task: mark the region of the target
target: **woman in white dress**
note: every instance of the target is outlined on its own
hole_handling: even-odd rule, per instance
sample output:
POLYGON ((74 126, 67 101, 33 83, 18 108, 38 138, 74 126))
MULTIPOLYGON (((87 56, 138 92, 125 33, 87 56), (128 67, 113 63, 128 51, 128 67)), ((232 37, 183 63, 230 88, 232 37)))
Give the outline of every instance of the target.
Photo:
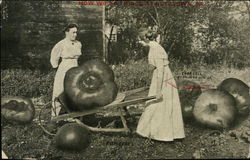
POLYGON ((153 75, 148 95, 152 96, 156 95, 156 100, 151 100, 146 102, 146 107, 143 113, 140 118, 137 128, 136 132, 141 136, 156 140, 163 141, 172 141, 175 139, 180 139, 185 137, 184 131, 184 127, 181 108, 178 92, 177 88, 173 87, 177 85, 169 67, 168 55, 163 47, 157 42, 153 40, 153 33, 147 33, 143 38, 144 44, 148 45, 150 49, 149 48, 148 63, 154 67, 153 75))
POLYGON ((51 52, 51 56, 50 61, 53 68, 58 68, 55 76, 53 89, 52 102, 52 117, 58 116, 59 113, 61 108, 59 102, 55 99, 63 92, 64 88, 64 78, 66 73, 70 68, 78 66, 78 59, 81 54, 81 50, 82 46, 81 42, 80 42, 76 40, 77 34, 77 30, 78 26, 75 24, 70 24, 65 28, 64 32, 65 34, 65 38, 57 43, 53 48, 51 52), (59 60, 61 57, 61 62, 59 65, 59 60))

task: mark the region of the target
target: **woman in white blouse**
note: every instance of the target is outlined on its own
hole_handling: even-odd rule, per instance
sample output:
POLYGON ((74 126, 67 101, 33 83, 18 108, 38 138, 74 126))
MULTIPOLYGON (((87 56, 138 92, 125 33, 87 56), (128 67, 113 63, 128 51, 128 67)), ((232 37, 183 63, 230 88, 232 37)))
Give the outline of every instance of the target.
POLYGON ((148 62, 154 70, 149 91, 149 96, 153 96, 156 95, 156 100, 147 101, 145 110, 141 116, 138 124, 136 132, 141 136, 156 140, 163 141, 172 141, 175 139, 180 139, 185 137, 184 131, 184 127, 180 102, 177 88, 172 86, 176 86, 175 80, 169 67, 168 55, 163 47, 159 43, 155 41, 155 37, 153 33, 148 33, 144 31, 141 36, 141 40, 143 40, 143 44, 149 46, 148 62))
POLYGON ((59 113, 61 108, 59 102, 55 101, 56 98, 63 92, 64 88, 64 78, 66 73, 70 68, 78 66, 78 59, 81 54, 81 50, 82 46, 81 42, 77 41, 76 39, 78 26, 75 24, 70 24, 65 28, 64 32, 65 34, 65 38, 57 43, 53 48, 51 52, 51 56, 50 61, 53 68, 58 68, 55 76, 53 89, 52 102, 52 117, 57 116, 58 116, 59 113), (59 60, 61 57, 61 62, 59 65, 59 60))

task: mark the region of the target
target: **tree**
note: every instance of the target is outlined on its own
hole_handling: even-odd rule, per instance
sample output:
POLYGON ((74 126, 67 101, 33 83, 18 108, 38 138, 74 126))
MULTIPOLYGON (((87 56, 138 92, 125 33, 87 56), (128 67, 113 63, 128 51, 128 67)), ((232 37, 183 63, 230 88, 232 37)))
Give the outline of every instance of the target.
POLYGON ((132 37, 136 38, 136 30, 137 32, 139 27, 158 26, 161 37, 161 43, 168 52, 171 58, 178 59, 185 64, 197 63, 197 65, 202 63, 211 64, 222 64, 223 61, 225 65, 230 65, 233 63, 240 64, 240 66, 249 65, 249 61, 243 58, 249 55, 249 48, 250 44, 249 39, 249 21, 245 21, 245 19, 240 19, 236 20, 229 16, 237 10, 241 14, 241 18, 248 13, 249 15, 249 3, 243 2, 215 1, 206 1, 203 5, 197 6, 186 3, 186 5, 142 6, 112 6, 109 8, 108 17, 112 19, 124 30, 129 30, 134 29, 135 35, 126 36, 125 31, 123 36, 129 39, 128 44, 126 45, 129 50, 135 50, 128 46, 134 46, 129 43, 135 43, 135 40, 131 40, 132 37), (239 8, 243 3, 245 3, 248 12, 239 8), (201 47, 196 47, 199 41, 201 47))

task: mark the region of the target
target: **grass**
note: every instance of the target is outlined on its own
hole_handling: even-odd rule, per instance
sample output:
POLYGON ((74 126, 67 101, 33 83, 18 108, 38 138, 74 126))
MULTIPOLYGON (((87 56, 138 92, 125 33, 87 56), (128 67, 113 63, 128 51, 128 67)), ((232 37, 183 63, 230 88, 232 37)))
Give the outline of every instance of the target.
MULTIPOLYGON (((43 96, 46 100, 50 100, 51 98, 53 84, 55 74, 55 70, 46 73, 39 71, 16 69, 6 69, 1 71, 1 96, 7 96, 11 95, 16 96, 20 95, 30 97, 39 97, 43 96)), ((223 80, 230 77, 238 78, 248 84, 250 83, 250 79, 248 75, 250 75, 250 67, 241 70, 232 68, 228 68, 224 66, 205 66, 192 64, 192 66, 182 66, 177 63, 172 62, 170 67, 176 80, 180 80, 187 79, 196 82, 201 85, 205 85, 216 86, 223 80)), ((152 72, 149 71, 149 67, 146 60, 144 59, 139 61, 130 61, 126 64, 114 65, 113 68, 115 75, 115 81, 118 86, 120 91, 124 91, 146 86, 149 86, 151 80, 152 72)))
MULTIPOLYGON (((1 120, 2 138, 2 148, 9 158, 21 159, 22 158, 55 159, 69 160, 78 159, 130 159, 167 158, 171 159, 176 158, 180 159, 187 158, 191 159, 196 152, 200 154, 201 158, 245 158, 248 152, 249 142, 240 141, 240 135, 249 128, 249 123, 246 123, 240 133, 235 136, 230 135, 229 131, 225 131, 217 133, 210 129, 199 126, 196 122, 185 122, 185 131, 186 137, 182 142, 178 141, 170 142, 160 142, 144 138, 139 136, 134 133, 129 135, 123 134, 114 134, 92 133, 91 142, 90 146, 81 152, 68 152, 62 151, 56 148, 54 138, 45 134, 39 126, 37 116, 32 123, 25 125, 20 125, 10 124, 5 121, 1 120)), ((55 70, 47 74, 36 71, 15 69, 17 70, 2 70, 1 75, 1 96, 14 95, 22 95, 30 97, 35 105, 37 115, 40 110, 42 105, 49 101, 51 97, 53 81, 55 70)), ((193 81, 201 85, 208 85, 215 88, 220 82, 226 78, 232 77, 240 79, 249 85, 250 79, 250 68, 241 69, 241 70, 219 66, 202 66, 198 68, 197 66, 179 66, 175 63, 170 66, 177 81, 185 79, 193 81)), ((120 91, 129 90, 145 86, 149 86, 151 78, 151 74, 148 70, 148 66, 146 60, 142 60, 135 62, 130 62, 126 64, 113 66, 117 84, 118 84, 120 91)), ((48 109, 42 114, 42 118, 47 124, 50 117, 50 109, 48 109)), ((135 131, 139 116, 135 116, 129 125, 135 131)), ((249 122, 250 117, 246 120, 249 122)))
POLYGON ((46 74, 39 71, 16 69, 7 69, 5 70, 1 70, 1 97, 6 96, 26 96, 32 98, 32 97, 36 97, 45 96, 46 98, 51 97, 52 93, 53 81, 55 73, 55 71, 52 71, 46 74))
MULTIPOLYGON (((247 143, 238 142, 238 140, 232 137, 226 132, 219 134, 214 134, 214 130, 203 128, 194 123, 185 124, 185 131, 186 137, 182 142, 178 141, 170 142, 161 142, 148 139, 139 136, 135 134, 116 134, 92 133, 91 139, 91 143, 88 148, 80 152, 72 152, 62 151, 56 148, 54 138, 43 133, 35 120, 34 122, 25 126, 5 124, 2 127, 2 147, 9 157, 17 159, 25 158, 52 159, 61 159, 65 160, 76 159, 115 159, 145 159, 149 158, 153 159, 160 158, 169 158, 171 159, 176 158, 180 159, 185 158, 192 158, 194 152, 198 151, 201 152, 201 158, 243 158, 247 155, 248 145, 247 143)), ((135 127, 135 125, 130 124, 130 127, 135 127)))

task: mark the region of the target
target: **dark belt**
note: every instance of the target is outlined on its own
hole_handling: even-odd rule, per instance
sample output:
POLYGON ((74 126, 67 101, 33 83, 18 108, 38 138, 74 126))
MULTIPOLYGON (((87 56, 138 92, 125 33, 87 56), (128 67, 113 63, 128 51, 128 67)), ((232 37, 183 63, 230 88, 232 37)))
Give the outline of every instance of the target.
POLYGON ((77 59, 79 58, 68 57, 66 58, 61 58, 64 59, 77 59))

